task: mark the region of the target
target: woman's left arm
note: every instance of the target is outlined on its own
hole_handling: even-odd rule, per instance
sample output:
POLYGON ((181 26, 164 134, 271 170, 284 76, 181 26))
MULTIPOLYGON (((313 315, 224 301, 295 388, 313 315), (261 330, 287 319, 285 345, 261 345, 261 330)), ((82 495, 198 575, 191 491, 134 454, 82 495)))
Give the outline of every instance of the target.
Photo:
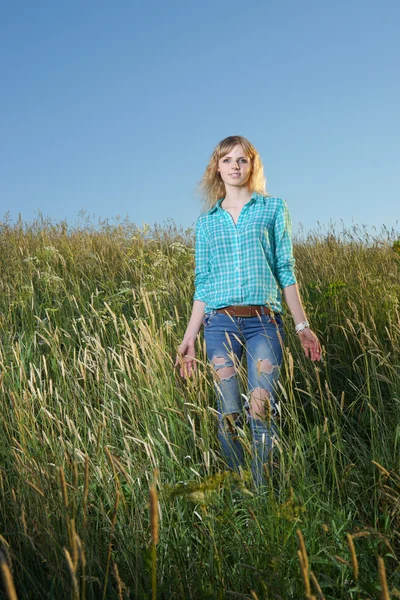
MULTIPOLYGON (((294 270, 295 260, 293 256, 292 234, 292 228, 290 215, 285 201, 281 199, 281 203, 278 208, 274 226, 275 252, 275 272, 278 283, 282 291, 285 301, 288 306, 296 325, 307 321, 300 297, 295 275, 294 270)), ((317 337, 307 326, 297 333, 304 350, 305 355, 313 361, 321 360, 321 347, 317 337)))
MULTIPOLYGON (((297 284, 296 283, 283 288, 282 291, 284 299, 293 317, 295 325, 305 322, 307 322, 306 316, 302 304, 297 284)), ((297 333, 303 348, 305 355, 313 361, 320 361, 322 358, 321 346, 317 337, 308 326, 297 333)))
MULTIPOLYGON (((292 222, 285 201, 282 200, 277 212, 274 228, 275 248, 275 272, 278 283, 282 291, 285 301, 288 306, 294 320, 294 324, 307 323, 306 316, 302 305, 294 271, 295 261, 293 255, 292 232, 292 222)), ((321 346, 316 335, 309 329, 308 323, 306 327, 299 327, 300 331, 297 332, 305 355, 313 360, 321 360, 321 346)))

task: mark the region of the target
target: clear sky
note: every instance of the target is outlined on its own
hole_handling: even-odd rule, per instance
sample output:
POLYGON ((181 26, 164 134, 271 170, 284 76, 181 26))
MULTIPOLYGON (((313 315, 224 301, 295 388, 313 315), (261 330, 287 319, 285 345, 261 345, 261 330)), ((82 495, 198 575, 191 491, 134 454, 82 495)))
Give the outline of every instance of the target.
POLYGON ((90 1, 18 0, 0 5, 0 220, 8 210, 13 221, 21 212, 23 220, 30 221, 39 213, 74 224, 81 209, 94 218, 128 217, 134 223, 164 223, 168 218, 186 227, 193 225, 201 210, 195 191, 215 144, 226 136, 240 133, 252 141, 262 156, 269 194, 286 198, 296 232, 301 224, 306 231, 331 222, 399 229, 400 123, 400 2, 396 0, 360 0, 214 1, 90 1))

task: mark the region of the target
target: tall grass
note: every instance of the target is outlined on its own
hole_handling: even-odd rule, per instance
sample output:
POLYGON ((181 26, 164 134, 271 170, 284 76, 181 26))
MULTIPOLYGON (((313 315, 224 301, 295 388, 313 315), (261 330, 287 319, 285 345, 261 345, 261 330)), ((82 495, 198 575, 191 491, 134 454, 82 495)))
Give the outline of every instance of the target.
MULTIPOLYGON (((128 222, 70 227, 65 223, 54 224, 42 218, 31 224, 0 223, 0 502, 0 560, 6 594, 26 598, 322 598, 371 598, 400 597, 400 387, 399 246, 395 232, 384 231, 374 237, 361 229, 304 236, 295 243, 298 277, 309 320, 323 343, 325 361, 317 366, 306 360, 287 317, 278 440, 267 496, 254 495, 246 471, 239 477, 225 470, 216 440, 215 398, 202 340, 198 343, 199 371, 194 380, 183 382, 173 370, 174 357, 189 317, 193 293, 193 232, 179 230, 173 225, 141 230, 128 222)), ((241 432, 244 448, 250 448, 247 429, 241 432)))

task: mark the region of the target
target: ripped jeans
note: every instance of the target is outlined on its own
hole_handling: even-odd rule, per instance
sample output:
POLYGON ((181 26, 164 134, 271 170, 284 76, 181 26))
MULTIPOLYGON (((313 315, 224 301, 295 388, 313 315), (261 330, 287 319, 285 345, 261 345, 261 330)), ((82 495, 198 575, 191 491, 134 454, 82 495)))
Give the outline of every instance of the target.
POLYGON ((215 311, 211 311, 204 316, 204 335, 208 359, 211 363, 215 374, 214 381, 217 392, 219 420, 218 425, 218 436, 221 446, 222 454, 228 467, 237 471, 244 463, 244 451, 235 428, 242 425, 243 414, 246 414, 252 437, 252 471, 255 487, 259 489, 266 484, 265 470, 272 447, 275 431, 273 419, 277 412, 276 405, 276 385, 282 360, 283 324, 281 315, 275 313, 273 317, 265 314, 255 317, 236 317, 215 311), (245 402, 241 394, 237 374, 237 367, 242 358, 244 349, 246 353, 249 402, 245 402))

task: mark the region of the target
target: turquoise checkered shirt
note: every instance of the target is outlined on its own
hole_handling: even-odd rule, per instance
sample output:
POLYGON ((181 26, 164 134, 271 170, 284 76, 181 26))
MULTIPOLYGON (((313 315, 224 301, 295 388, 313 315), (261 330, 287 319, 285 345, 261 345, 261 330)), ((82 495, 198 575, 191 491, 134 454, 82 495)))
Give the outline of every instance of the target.
POLYGON ((236 225, 231 215, 220 206, 223 199, 219 200, 213 208, 199 217, 196 224, 195 269, 195 292, 194 299, 206 302, 205 313, 230 305, 266 305, 276 312, 283 313, 281 289, 296 283, 291 235, 291 221, 285 201, 279 198, 264 196, 254 193, 242 210, 236 225))

